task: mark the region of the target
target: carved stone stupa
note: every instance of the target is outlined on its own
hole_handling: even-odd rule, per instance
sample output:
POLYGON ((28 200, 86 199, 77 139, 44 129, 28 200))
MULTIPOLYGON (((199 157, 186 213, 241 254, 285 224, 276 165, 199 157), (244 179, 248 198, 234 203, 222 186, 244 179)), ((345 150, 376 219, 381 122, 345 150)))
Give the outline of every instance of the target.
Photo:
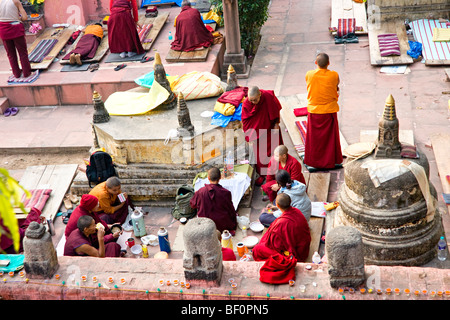
POLYGON ((429 165, 426 155, 417 149, 418 158, 402 159, 399 151, 400 145, 398 133, 398 121, 395 115, 395 110, 392 96, 389 96, 383 117, 380 121, 379 135, 377 152, 365 158, 349 162, 345 165, 344 182, 341 186, 338 195, 339 206, 336 210, 334 226, 341 225, 355 227, 362 235, 365 264, 419 266, 427 263, 435 257, 438 239, 443 233, 441 217, 436 205, 437 199, 437 192, 429 180, 429 165))
POLYGON ((237 76, 235 70, 232 65, 229 65, 227 73, 227 86, 225 91, 230 91, 238 87, 237 76))
POLYGON ((175 108, 177 104, 177 100, 175 95, 171 89, 170 84, 170 82, 168 81, 164 67, 162 64, 160 56, 158 52, 156 52, 155 55, 154 66, 153 64, 154 72, 154 80, 156 81, 164 88, 169 92, 169 96, 167 100, 163 103, 163 107, 164 107, 168 110, 173 109, 175 108))
POLYGON ((375 158, 401 158, 401 145, 399 141, 399 123, 397 117, 396 118, 395 102, 391 94, 386 100, 384 112, 382 117, 379 122, 379 126, 378 143, 375 152, 375 158))
POLYGON ((178 95, 177 113, 179 126, 177 130, 179 136, 193 136, 194 134, 194 127, 191 122, 189 110, 184 99, 184 95, 180 92, 178 95))
POLYGON ((102 98, 100 95, 97 91, 94 91, 93 93, 94 111, 95 109, 93 116, 93 123, 104 123, 109 121, 110 120, 110 116, 104 105, 104 101, 103 103, 102 98))

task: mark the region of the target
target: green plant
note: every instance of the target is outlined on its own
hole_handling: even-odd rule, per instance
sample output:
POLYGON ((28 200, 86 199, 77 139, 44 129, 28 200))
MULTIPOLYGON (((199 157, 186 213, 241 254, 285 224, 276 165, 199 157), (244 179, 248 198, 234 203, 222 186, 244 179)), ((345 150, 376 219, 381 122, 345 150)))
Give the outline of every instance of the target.
POLYGON ((2 222, 4 227, 8 228, 9 233, 0 226, 0 235, 4 234, 12 239, 14 244, 14 249, 18 252, 20 245, 20 238, 18 221, 15 215, 14 208, 19 207, 22 212, 26 213, 23 203, 21 201, 22 189, 29 198, 30 193, 22 187, 19 184, 9 173, 6 169, 0 167, 0 219, 2 222))
MULTIPOLYGON (((254 55, 256 49, 255 46, 260 36, 260 30, 269 17, 269 6, 270 0, 237 0, 238 4, 239 21, 241 38, 241 45, 245 52, 246 56, 254 55)), ((209 0, 212 6, 214 11, 219 14, 223 14, 223 7, 222 0, 209 0)))

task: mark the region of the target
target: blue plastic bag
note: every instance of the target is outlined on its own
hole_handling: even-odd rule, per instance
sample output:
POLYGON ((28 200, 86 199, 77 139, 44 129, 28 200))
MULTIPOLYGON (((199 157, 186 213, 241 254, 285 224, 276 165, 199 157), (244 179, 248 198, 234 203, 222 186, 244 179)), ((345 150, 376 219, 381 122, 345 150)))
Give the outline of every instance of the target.
POLYGON ((416 42, 408 40, 410 41, 408 41, 410 48, 411 49, 407 51, 407 54, 413 58, 416 59, 420 56, 422 55, 422 45, 420 42, 416 42))

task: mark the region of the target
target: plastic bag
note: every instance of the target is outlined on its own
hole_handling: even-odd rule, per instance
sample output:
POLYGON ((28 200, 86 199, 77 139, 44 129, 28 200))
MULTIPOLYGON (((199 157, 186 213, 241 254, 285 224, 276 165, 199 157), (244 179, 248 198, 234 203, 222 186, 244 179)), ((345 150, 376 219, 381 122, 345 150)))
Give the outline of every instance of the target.
POLYGON ((248 230, 250 223, 250 221, 248 217, 244 216, 238 216, 237 219, 238 225, 241 230, 244 226, 248 229, 246 230, 248 230))
POLYGON ((408 41, 410 48, 411 49, 407 51, 407 54, 413 58, 416 59, 420 56, 422 55, 422 45, 420 42, 416 42, 408 40, 410 41, 408 41))

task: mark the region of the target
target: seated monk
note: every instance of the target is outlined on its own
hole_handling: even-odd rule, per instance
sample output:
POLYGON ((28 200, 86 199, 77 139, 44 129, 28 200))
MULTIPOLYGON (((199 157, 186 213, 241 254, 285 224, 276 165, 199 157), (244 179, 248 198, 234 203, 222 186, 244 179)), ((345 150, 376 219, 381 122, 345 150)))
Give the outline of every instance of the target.
MULTIPOLYGON (((290 175, 287 171, 283 170, 279 170, 276 174, 275 178, 278 186, 279 186, 278 194, 284 193, 290 196, 291 202, 291 206, 301 211, 306 220, 309 221, 311 216, 311 203, 310 199, 306 193, 306 185, 296 180, 292 180, 290 175)), ((272 210, 262 213, 259 219, 262 224, 267 227, 270 226, 273 221, 281 215, 281 213, 275 205, 274 207, 271 202, 266 208, 272 210)))
POLYGON ((225 230, 229 230, 231 234, 234 234, 237 226, 237 215, 232 200, 231 192, 223 187, 219 184, 221 173, 219 169, 215 167, 208 170, 208 176, 209 184, 207 184, 195 192, 190 201, 190 205, 193 209, 197 209, 197 217, 206 217, 212 219, 216 225, 216 229, 222 233, 225 230))
MULTIPOLYGON (((68 222, 65 229, 65 237, 68 238, 73 231, 77 229, 78 219, 82 216, 86 215, 92 217, 94 220, 95 224, 100 223, 104 226, 105 231, 104 242, 107 243, 114 241, 120 236, 120 232, 112 233, 109 226, 99 217, 98 212, 100 209, 99 202, 96 196, 87 194, 83 194, 81 198, 79 205, 75 208, 71 214, 68 222)), ((95 245, 97 240, 93 237, 92 241, 95 245)))
POLYGON ((297 159, 292 156, 288 154, 288 148, 284 145, 280 145, 275 148, 273 156, 268 166, 268 173, 266 177, 266 181, 261 187, 263 191, 266 195, 263 197, 263 201, 268 201, 272 202, 276 199, 277 192, 280 188, 275 179, 275 175, 278 170, 282 169, 287 171, 290 175, 292 180, 296 180, 306 185, 305 179, 302 173, 302 167, 300 163, 297 159))
POLYGON ((104 241, 105 230, 101 224, 98 228, 93 218, 87 215, 82 215, 77 222, 77 228, 69 236, 66 240, 64 251, 64 256, 81 256, 104 257, 120 257, 121 246, 115 242, 111 242, 106 245, 104 241), (91 236, 95 234, 97 235, 98 243, 98 248, 92 243, 91 236))
POLYGON ((125 222, 129 212, 128 208, 129 206, 134 210, 134 206, 131 202, 126 193, 123 194, 126 200, 124 202, 120 202, 118 195, 122 193, 121 188, 121 184, 120 179, 114 176, 109 178, 104 182, 98 184, 91 190, 89 194, 95 196, 99 200, 100 209, 98 213, 100 218, 108 224, 112 224, 117 223, 122 224, 125 222))
POLYGON ((171 49, 177 51, 184 51, 186 52, 210 47, 213 43, 214 38, 211 32, 207 30, 199 12, 197 9, 191 7, 191 4, 189 0, 183 0, 181 7, 181 13, 176 18, 176 28, 175 39, 171 44, 171 49))
POLYGON ((104 34, 102 25, 99 23, 95 23, 97 24, 89 25, 83 30, 84 34, 77 43, 76 48, 67 54, 62 60, 69 60, 70 64, 73 65, 75 64, 82 65, 82 60, 86 60, 91 59, 95 56, 97 49, 102 39, 104 34))
POLYGON ((275 254, 291 254, 300 262, 304 262, 308 257, 311 238, 309 226, 301 211, 291 206, 291 200, 288 194, 282 193, 276 196, 276 204, 278 208, 282 213, 280 217, 276 219, 262 237, 260 242, 253 248, 253 256, 255 261, 262 261, 266 260, 271 256, 275 254))

